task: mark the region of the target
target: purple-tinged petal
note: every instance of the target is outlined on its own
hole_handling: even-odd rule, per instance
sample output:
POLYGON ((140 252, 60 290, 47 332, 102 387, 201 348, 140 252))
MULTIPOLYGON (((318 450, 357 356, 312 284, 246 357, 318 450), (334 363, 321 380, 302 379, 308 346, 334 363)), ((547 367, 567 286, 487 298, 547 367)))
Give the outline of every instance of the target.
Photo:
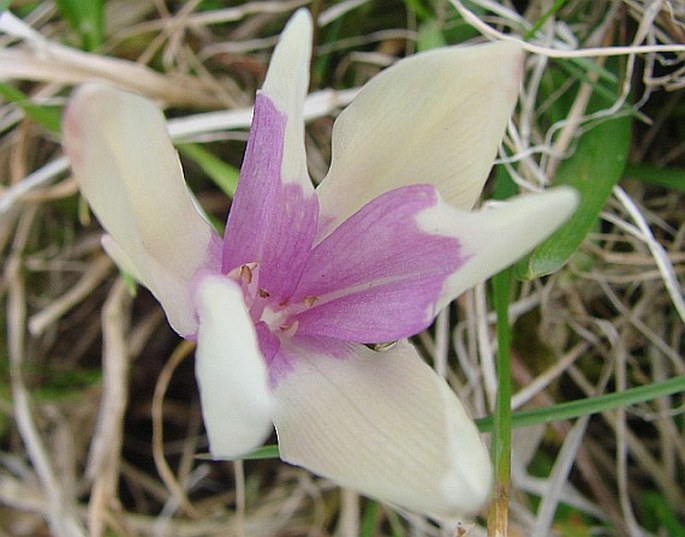
POLYGON ((258 448, 272 431, 273 398, 268 386, 266 366, 260 350, 254 326, 244 304, 241 290, 236 283, 221 275, 200 276, 195 283, 195 300, 200 322, 196 355, 196 375, 200 391, 203 417, 209 440, 210 453, 217 458, 233 458, 258 448))
POLYGON ((322 339, 304 342, 295 337, 289 343, 298 358, 289 372, 280 378, 274 391, 275 403, 274 421, 278 435, 281 457, 286 461, 303 467, 374 498, 438 518, 452 518, 475 514, 483 505, 490 491, 492 474, 488 453, 475 426, 454 394, 443 380, 421 360, 412 345, 403 340, 388 351, 378 352, 343 342, 322 339))
POLYGON ((371 199, 394 188, 417 183, 430 183, 436 186, 444 200, 455 207, 471 209, 486 179, 518 95, 522 69, 522 50, 510 41, 484 45, 446 48, 415 55, 400 61, 369 81, 352 103, 340 115, 334 124, 332 163, 328 174, 318 188, 321 210, 319 238, 324 236, 371 199))
POLYGON ((293 312, 297 312, 298 334, 319 335, 363 343, 394 340, 416 334, 432 322, 435 304, 446 278, 465 262, 459 239, 443 237, 421 231, 416 221, 416 215, 438 204, 438 195, 434 187, 427 185, 414 185, 387 192, 370 202, 338 227, 335 231, 313 249, 290 307, 293 312))
POLYGON ((278 350, 268 358, 267 365, 269 380, 269 385, 273 391, 278 386, 279 382, 295 369, 295 366, 300 357, 294 350, 292 346, 282 345, 279 340, 278 350))
POLYGON ((259 286, 270 294, 275 301, 288 296, 295 288, 316 229, 318 206, 311 181, 307 172, 304 139, 303 107, 308 87, 312 32, 312 22, 308 12, 303 9, 298 11, 288 23, 273 54, 263 88, 257 95, 253 121, 237 190, 226 227, 223 262, 223 272, 228 272, 246 263, 258 263, 261 276, 259 286))
POLYGON ((253 122, 237 189, 229 215, 225 232, 222 270, 226 273, 248 263, 256 263, 260 270, 259 287, 268 292, 274 300, 290 296, 297 284, 313 240, 318 214, 318 204, 312 188, 308 193, 299 183, 287 183, 282 180, 281 168, 283 156, 283 147, 287 118, 277 110, 268 97, 260 93, 256 100, 253 122))
POLYGON ((154 104, 142 97, 95 83, 81 86, 71 99, 64 117, 64 146, 80 188, 101 223, 111 237, 106 243, 117 261, 121 261, 160 301, 173 328, 182 335, 193 335, 198 328, 188 289, 194 274, 201 269, 220 271, 220 240, 211 227, 198 212, 186 187, 178 157, 171 143, 163 115, 154 104))
POLYGON ((578 195, 572 188, 560 187, 543 193, 522 195, 495 207, 472 212, 461 211, 442 203, 429 208, 417 216, 418 223, 423 232, 442 237, 452 237, 462 244, 464 257, 467 261, 448 277, 435 307, 435 313, 465 291, 518 260, 546 238, 572 214, 578 204, 578 195))

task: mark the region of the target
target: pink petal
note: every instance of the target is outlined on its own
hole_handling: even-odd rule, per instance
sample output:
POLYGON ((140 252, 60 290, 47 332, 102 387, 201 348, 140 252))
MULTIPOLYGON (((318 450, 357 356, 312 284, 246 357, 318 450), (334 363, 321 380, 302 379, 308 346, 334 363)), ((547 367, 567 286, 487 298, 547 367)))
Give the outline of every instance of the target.
POLYGON ((222 268, 226 272, 247 263, 258 263, 260 273, 259 286, 270 294, 273 300, 286 298, 295 288, 315 232, 318 213, 318 205, 312 184, 307 172, 304 139, 303 105, 308 89, 312 34, 312 21, 307 10, 301 9, 289 21, 274 51, 262 91, 257 95, 252 126, 237 190, 226 227, 222 268))
POLYGON ((281 170, 286 123, 289 119, 279 112, 267 96, 260 94, 256 100, 253 122, 237 189, 229 215, 225 232, 222 271, 228 272, 246 263, 257 263, 260 268, 260 287, 269 292, 274 299, 288 297, 297 284, 302 271, 315 234, 318 211, 317 200, 311 185, 308 193, 299 183, 283 183, 281 170))
POLYGON ((416 215, 438 203, 438 195, 433 186, 414 185, 387 192, 369 203, 341 225, 312 251, 292 302, 305 304, 297 316, 298 334, 319 335, 363 343, 394 340, 416 334, 432 322, 435 303, 447 277, 465 262, 459 239, 443 237, 421 231, 416 221, 416 215))

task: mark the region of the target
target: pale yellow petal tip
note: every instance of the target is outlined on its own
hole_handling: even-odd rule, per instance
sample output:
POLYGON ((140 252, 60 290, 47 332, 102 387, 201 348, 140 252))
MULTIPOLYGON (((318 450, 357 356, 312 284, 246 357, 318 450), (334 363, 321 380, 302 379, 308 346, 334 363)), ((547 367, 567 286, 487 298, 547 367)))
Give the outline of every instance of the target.
POLYGON ((84 141, 87 137, 85 130, 88 124, 89 109, 94 96, 97 98, 98 92, 103 86, 99 84, 86 84, 77 88, 73 93, 65 109, 62 122, 63 144, 66 153, 72 165, 78 164, 83 161, 84 141))
POLYGON ((65 130, 66 128, 65 137, 70 134, 69 129, 73 126, 77 126, 85 120, 87 121, 93 115, 105 108, 111 108, 117 99, 120 99, 121 95, 127 95, 126 93, 115 89, 105 84, 96 82, 90 82, 77 87, 70 97, 64 116, 65 130))
POLYGON ((442 494, 445 501, 445 510, 438 514, 440 518, 450 519, 465 518, 471 517, 478 513, 486 504, 491 494, 493 475, 492 466, 486 448, 482 445, 482 453, 477 454, 475 458, 471 458, 465 463, 463 459, 464 454, 460 454, 451 470, 445 475, 440 484, 442 494))
POLYGON ((501 72, 501 79, 502 89, 507 89, 513 97, 517 96, 520 90, 524 72, 524 49, 518 41, 512 40, 493 42, 488 48, 491 52, 491 56, 490 61, 491 65, 501 72))
POLYGON ((552 205, 557 208, 561 215, 564 215, 562 221, 568 219, 575 211, 577 209, 581 199, 579 193, 575 188, 568 186, 559 186, 548 190, 545 194, 548 206, 552 205))
POLYGON ((517 41, 506 41, 502 42, 506 47, 506 53, 508 56, 510 65, 512 66, 513 72, 513 79, 516 86, 516 91, 519 92, 524 73, 524 66, 525 52, 521 44, 517 41))
POLYGON ((123 93, 121 90, 117 90, 107 84, 99 82, 87 82, 77 87, 71 97, 71 102, 75 101, 84 103, 105 99, 109 100, 118 94, 123 93))
POLYGON ((95 83, 89 83, 76 88, 68 102, 64 112, 62 123, 63 145, 66 154, 74 171, 79 170, 85 158, 86 142, 90 137, 88 133, 89 127, 92 123, 93 110, 97 109, 102 98, 103 91, 108 89, 106 85, 95 83))
POLYGON ((310 12, 305 8, 299 8, 287 23, 281 35, 278 48, 283 49, 289 53, 295 52, 299 50, 306 53, 307 58, 310 54, 313 35, 313 22, 310 12))
POLYGON ((504 57, 509 57, 512 62, 520 61, 524 58, 525 52, 523 46, 521 42, 515 39, 510 39, 506 40, 500 41, 495 42, 493 46, 498 47, 504 57))
POLYGON ((305 33, 310 39, 312 34, 313 23, 311 15, 308 9, 304 8, 301 8, 296 11, 287 24, 284 31, 296 32, 304 35, 305 33))
POLYGON ((73 168, 79 166, 83 161, 87 143, 93 145, 93 138, 100 139, 106 137, 116 120, 121 117, 122 111, 127 111, 140 121, 153 116, 157 119, 162 114, 153 103, 138 95, 120 90, 106 84, 97 82, 90 82, 77 87, 70 98, 64 112, 62 125, 63 129, 63 146, 73 168))
POLYGON ((288 85, 294 81, 302 83, 305 91, 308 84, 308 74, 313 34, 313 24, 311 16, 307 9, 301 8, 289 20, 280 36, 279 42, 274 51, 262 89, 273 100, 278 101, 288 94, 288 85))

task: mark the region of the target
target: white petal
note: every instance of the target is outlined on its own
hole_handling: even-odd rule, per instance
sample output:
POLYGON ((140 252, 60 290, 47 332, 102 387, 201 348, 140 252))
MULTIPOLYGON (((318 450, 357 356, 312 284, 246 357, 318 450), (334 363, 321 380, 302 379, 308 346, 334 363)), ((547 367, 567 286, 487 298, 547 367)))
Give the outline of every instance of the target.
POLYGON ((454 394, 443 380, 421 360, 411 343, 402 341, 386 352, 375 352, 364 347, 340 342, 325 344, 317 348, 299 346, 294 369, 278 382, 275 392, 276 404, 275 421, 282 458, 372 497, 438 518, 451 518, 474 514, 482 507, 490 491, 492 473, 488 453, 475 426, 454 394))
POLYGON ((192 334, 197 329, 187 287, 197 269, 218 265, 218 237, 197 211, 186 187, 178 157, 170 141, 163 115, 155 105, 142 97, 97 84, 89 84, 80 88, 71 99, 64 120, 64 146, 80 188, 101 223, 108 232, 127 261, 127 266, 160 300, 173 327, 181 334, 192 334))
POLYGON ((546 238, 572 214, 578 204, 578 195, 574 189, 567 187, 559 187, 544 193, 521 195, 496 207, 473 212, 460 211, 442 203, 428 209, 417 216, 418 225, 423 231, 456 238, 461 244, 464 262, 446 282, 436 307, 435 313, 466 290, 517 261, 546 238))
POLYGON ((310 13, 305 9, 299 9, 287 24, 275 49, 271 60, 262 91, 274 104, 278 110, 286 115, 286 123, 282 169, 283 182, 300 182, 306 187, 305 193, 312 188, 307 170, 304 137, 304 129, 303 108, 308 89, 312 38, 312 23, 310 13))
POLYGON ((446 48, 415 55, 396 64, 372 79, 348 108, 341 113, 334 126, 332 164, 328 175, 318 189, 323 213, 339 223, 371 199, 396 187, 417 183, 429 183, 436 186, 444 199, 455 207, 470 209, 477 199, 486 179, 518 95, 522 68, 522 51, 517 45, 507 41, 479 46, 446 48))
POLYGON ((202 278, 198 284, 196 300, 200 323, 196 356, 196 375, 200 390, 203 417, 209 440, 211 455, 217 458, 232 458, 249 452, 260 446, 272 430, 272 395, 268 384, 266 366, 259 348, 254 327, 245 306, 240 288, 225 276, 209 275, 202 278))

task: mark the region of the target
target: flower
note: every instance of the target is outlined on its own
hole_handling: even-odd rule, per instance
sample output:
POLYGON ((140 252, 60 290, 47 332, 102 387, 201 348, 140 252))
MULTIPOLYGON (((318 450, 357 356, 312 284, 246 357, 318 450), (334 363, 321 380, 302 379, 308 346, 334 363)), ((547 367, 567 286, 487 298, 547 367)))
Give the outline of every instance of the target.
POLYGON ((258 447, 276 427, 281 458, 376 498, 439 518, 471 515, 481 507, 491 490, 491 463, 477 429, 448 385, 423 361, 407 338, 428 327, 439 310, 463 291, 516 260, 551 233, 575 209, 576 195, 566 188, 520 198, 492 209, 470 212, 486 178, 517 97, 522 61, 521 49, 509 43, 437 50, 404 59, 371 80, 334 124, 332 163, 328 174, 315 190, 307 173, 304 140, 303 101, 307 91, 312 27, 308 12, 300 10, 291 20, 274 52, 264 85, 256 98, 253 122, 236 192, 222 240, 205 221, 186 188, 178 158, 169 139, 161 112, 144 98, 96 84, 85 85, 74 94, 64 118, 64 145, 81 190, 108 233, 102 240, 107 252, 159 299, 173 328, 183 336, 197 339, 196 372, 211 454, 218 458, 236 457, 258 447), (363 344, 396 340, 397 344, 379 353, 363 344))

